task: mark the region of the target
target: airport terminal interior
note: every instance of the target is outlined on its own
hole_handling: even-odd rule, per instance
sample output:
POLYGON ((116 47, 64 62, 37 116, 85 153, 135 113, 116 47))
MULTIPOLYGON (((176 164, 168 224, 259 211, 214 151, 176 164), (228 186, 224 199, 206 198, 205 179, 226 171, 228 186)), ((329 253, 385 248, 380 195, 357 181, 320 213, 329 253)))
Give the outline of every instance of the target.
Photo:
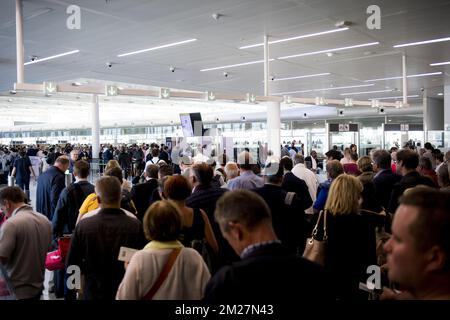
MULTIPOLYGON (((243 312, 228 306, 220 311, 226 314, 277 315, 276 302, 319 297, 325 301, 398 300, 450 300, 450 34, 450 0, 158 0, 2 0, 0 8, 0 300, 194 300, 208 305, 244 302, 251 303, 243 312)), ((183 309, 181 314, 197 311, 205 316, 221 310, 183 309)))

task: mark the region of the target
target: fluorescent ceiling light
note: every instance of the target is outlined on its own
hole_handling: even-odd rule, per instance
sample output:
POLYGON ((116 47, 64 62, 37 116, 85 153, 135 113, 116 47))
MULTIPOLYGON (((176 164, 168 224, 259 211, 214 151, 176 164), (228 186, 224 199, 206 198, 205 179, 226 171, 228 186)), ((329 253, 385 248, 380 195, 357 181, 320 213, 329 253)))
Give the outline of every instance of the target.
POLYGON ((281 81, 290 80, 306 78, 321 76, 330 75, 330 73, 318 73, 320 74, 315 74, 300 76, 291 77, 283 78, 275 78, 274 81, 281 81))
POLYGON ((77 53, 81 50, 74 50, 72 51, 71 51, 55 55, 40 59, 39 59, 32 61, 24 63, 24 65, 28 65, 32 64, 49 60, 57 58, 68 55, 77 53))
MULTIPOLYGON (((334 29, 330 30, 316 33, 309 34, 293 37, 278 40, 270 41, 268 42, 269 46, 270 44, 274 44, 291 41, 301 39, 328 34, 338 32, 345 31, 349 29, 348 27, 344 28, 334 29)), ((246 49, 255 47, 264 46, 264 43, 260 43, 256 44, 239 47, 239 49, 246 49)))
MULTIPOLYGON (((443 73, 441 72, 436 72, 432 73, 426 73, 422 74, 408 75, 407 78, 423 77, 427 76, 440 75, 443 73)), ((396 76, 398 77, 393 77, 374 79, 366 80, 363 82, 372 82, 386 80, 401 79, 404 77, 400 76, 396 76)))
MULTIPOLYGON (((394 97, 389 97, 375 98, 367 99, 370 100, 382 100, 397 99, 401 99, 404 97, 402 96, 392 96, 394 97)), ((407 98, 415 98, 419 97, 419 95, 408 95, 407 98)))
POLYGON ((391 89, 387 89, 389 90, 383 90, 371 91, 359 92, 343 93, 339 94, 342 96, 357 95, 364 94, 377 93, 390 92, 394 91, 391 89))
POLYGON ((430 66, 435 66, 446 65, 450 64, 450 61, 446 61, 448 62, 444 62, 434 63, 430 64, 430 66))
POLYGON ((436 95, 440 96, 443 96, 443 93, 439 93, 436 95))
POLYGON ((363 85, 348 86, 340 87, 334 87, 318 89, 304 90, 300 91, 296 91, 277 93, 273 95, 281 95, 297 93, 301 93, 321 91, 336 90, 352 88, 363 87, 373 86, 375 84, 367 84, 363 85))
POLYGON ((117 57, 122 57, 131 55, 136 54, 152 51, 156 50, 170 47, 188 43, 196 41, 198 39, 190 39, 186 40, 173 43, 163 45, 150 48, 136 51, 131 52, 117 55, 117 57))
MULTIPOLYGON (((200 70, 201 72, 217 70, 230 68, 242 66, 255 64, 262 63, 265 61, 263 60, 256 60, 258 61, 253 61, 237 64, 222 66, 210 68, 200 70)), ((274 61, 274 59, 269 59, 269 61, 274 61)))
POLYGON ((380 44, 378 43, 380 42, 370 42, 372 43, 368 43, 357 45, 345 47, 336 48, 318 51, 293 55, 279 57, 278 59, 286 59, 298 57, 313 55, 324 53, 340 51, 356 48, 371 46, 380 44))
POLYGON ((441 38, 429 40, 417 42, 401 44, 392 46, 395 48, 411 46, 426 44, 435 43, 439 42, 450 41, 450 37, 445 37, 447 38, 441 38))

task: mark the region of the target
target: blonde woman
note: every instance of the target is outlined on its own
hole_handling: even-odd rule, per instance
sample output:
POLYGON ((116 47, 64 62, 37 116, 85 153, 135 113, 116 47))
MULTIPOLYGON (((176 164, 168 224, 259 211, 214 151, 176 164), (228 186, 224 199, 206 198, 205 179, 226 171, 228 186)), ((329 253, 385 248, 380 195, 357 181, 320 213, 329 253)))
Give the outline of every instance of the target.
MULTIPOLYGON (((118 161, 116 160, 109 160, 105 168, 105 174, 113 168, 120 168, 121 170, 121 167, 118 161)), ((127 191, 131 193, 132 185, 129 180, 128 182, 126 179, 122 179, 122 189, 127 191)))
POLYGON ((337 177, 332 183, 325 206, 327 225, 328 242, 325 266, 329 271, 336 296, 339 299, 367 299, 363 292, 359 290, 359 282, 365 283, 368 276, 366 272, 368 266, 376 264, 376 251, 375 230, 368 216, 360 214, 361 193, 363 189, 361 182, 354 176, 344 174, 337 177))
POLYGON ((151 242, 143 249, 134 254, 131 259, 117 293, 116 300, 198 300, 202 298, 206 285, 210 278, 210 274, 203 259, 196 250, 184 247, 178 240, 182 226, 181 216, 173 203, 166 200, 153 203, 145 214, 143 225, 146 238, 151 242), (173 262, 167 275, 159 287, 155 284, 170 257, 173 262))

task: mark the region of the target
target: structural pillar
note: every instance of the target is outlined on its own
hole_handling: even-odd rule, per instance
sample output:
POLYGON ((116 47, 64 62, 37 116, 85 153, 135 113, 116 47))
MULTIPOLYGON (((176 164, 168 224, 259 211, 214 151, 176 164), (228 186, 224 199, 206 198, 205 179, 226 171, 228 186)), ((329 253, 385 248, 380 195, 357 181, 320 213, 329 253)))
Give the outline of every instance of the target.
MULTIPOLYGON (((431 140, 429 136, 429 131, 444 131, 444 104, 442 100, 435 98, 428 97, 427 90, 425 88, 423 98, 423 115, 424 135, 425 143, 431 140)), ((442 146, 435 146, 438 148, 442 148, 442 146)))
POLYGON ((281 151, 280 144, 280 102, 267 102, 267 120, 268 142, 268 148, 272 151, 274 156, 280 158, 281 151))
POLYGON ((403 100, 403 105, 406 106, 408 102, 407 99, 407 94, 408 96, 407 89, 407 75, 406 60, 406 56, 404 53, 402 56, 402 82, 403 100))
POLYGON ((17 75, 17 83, 24 83, 24 52, 23 29, 23 11, 22 0, 16 0, 16 53, 17 75))
POLYGON ((92 158, 94 159, 98 159, 100 150, 100 131, 99 112, 99 108, 98 95, 94 94, 93 97, 91 110, 92 118, 92 128, 91 132, 92 136, 92 158))
POLYGON ((444 147, 445 151, 450 151, 450 81, 448 77, 447 76, 445 81, 444 88, 444 147))

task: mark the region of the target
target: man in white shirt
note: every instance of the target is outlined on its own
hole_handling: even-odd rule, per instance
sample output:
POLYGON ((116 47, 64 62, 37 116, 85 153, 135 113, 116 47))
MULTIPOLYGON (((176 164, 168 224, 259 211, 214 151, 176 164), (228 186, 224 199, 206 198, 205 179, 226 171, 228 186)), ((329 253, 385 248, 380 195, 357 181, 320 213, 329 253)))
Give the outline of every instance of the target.
MULTIPOLYGON (((300 154, 296 154, 294 157, 294 166, 291 172, 296 176, 306 182, 311 198, 314 204, 316 198, 316 194, 318 186, 318 180, 315 174, 310 170, 306 168, 305 163, 304 157, 300 154)), ((307 214, 313 214, 313 209, 311 207, 304 211, 307 214)))

